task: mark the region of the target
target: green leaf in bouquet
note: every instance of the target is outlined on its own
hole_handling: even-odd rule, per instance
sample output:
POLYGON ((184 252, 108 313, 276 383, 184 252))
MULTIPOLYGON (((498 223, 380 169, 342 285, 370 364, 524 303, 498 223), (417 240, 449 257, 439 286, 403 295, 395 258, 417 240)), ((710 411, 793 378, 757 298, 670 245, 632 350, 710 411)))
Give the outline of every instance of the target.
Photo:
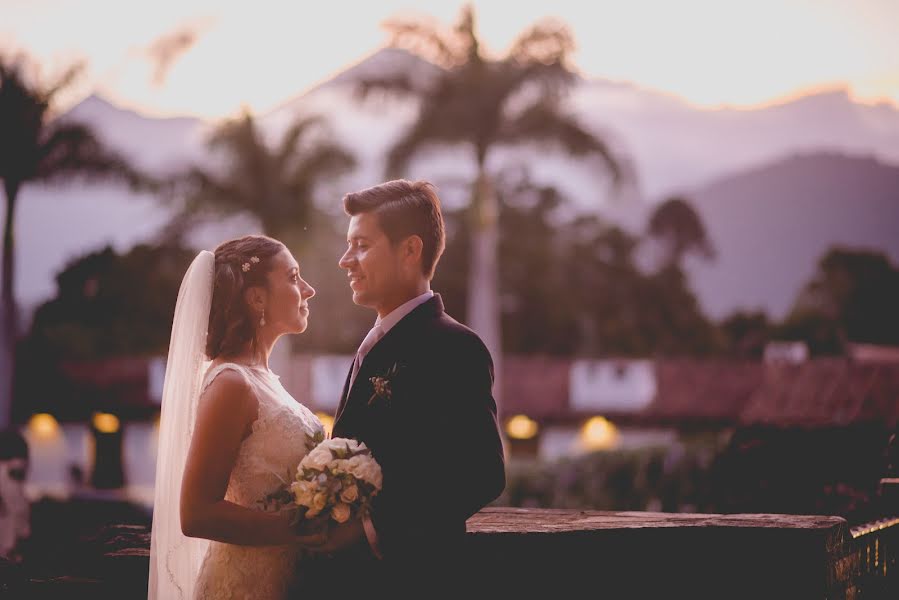
POLYGON ((310 436, 306 433, 306 440, 305 444, 306 446, 307 452, 313 450, 317 446, 324 441, 324 432, 321 430, 316 430, 314 434, 310 436))

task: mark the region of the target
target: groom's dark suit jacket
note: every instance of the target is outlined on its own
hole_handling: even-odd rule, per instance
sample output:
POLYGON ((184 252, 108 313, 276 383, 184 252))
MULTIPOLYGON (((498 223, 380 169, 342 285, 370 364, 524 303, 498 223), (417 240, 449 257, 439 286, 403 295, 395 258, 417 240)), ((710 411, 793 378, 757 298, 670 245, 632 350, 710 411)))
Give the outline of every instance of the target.
POLYGON ((383 488, 372 504, 372 516, 384 562, 420 563, 444 560, 460 548, 465 535, 465 520, 498 496, 505 486, 503 447, 497 425, 495 400, 492 395, 493 363, 487 348, 476 334, 447 315, 441 298, 437 293, 398 322, 366 355, 351 389, 347 377, 333 430, 333 437, 355 438, 367 445, 383 470, 383 488), (389 380, 390 399, 375 394, 374 376, 389 380))

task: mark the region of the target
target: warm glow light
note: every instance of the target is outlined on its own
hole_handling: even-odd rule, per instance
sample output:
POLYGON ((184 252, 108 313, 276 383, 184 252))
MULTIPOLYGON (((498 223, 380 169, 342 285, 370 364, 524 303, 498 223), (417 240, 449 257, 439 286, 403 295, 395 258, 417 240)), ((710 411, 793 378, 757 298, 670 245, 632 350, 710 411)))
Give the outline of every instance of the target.
POLYGON ((516 415, 509 419, 506 424, 506 432, 511 438, 524 440, 533 438, 537 435, 539 428, 538 423, 531 419, 525 415, 516 415))
POLYGON ((581 431, 581 441, 584 447, 589 450, 602 450, 612 448, 617 444, 618 438, 618 432, 615 425, 602 416, 596 416, 588 420, 581 431))
MULTIPOLYGON (((156 114, 189 114, 218 117, 236 114, 243 104, 262 112, 329 78, 387 41, 387 34, 378 24, 396 16, 424 15, 449 28, 459 16, 459 3, 428 1, 411 4, 397 0, 353 3, 353 19, 346 19, 346 2, 318 3, 312 19, 307 4, 262 0, 252 3, 191 0, 139 3, 98 0, 87 1, 0 2, 0 48, 26 51, 45 64, 59 68, 83 60, 88 70, 74 87, 81 95, 69 95, 70 105, 94 89, 120 103, 156 114), (182 31, 195 35, 193 43, 173 55, 161 78, 151 49, 160 38, 182 31), (58 27, 58 23, 79 23, 79 27, 58 27), (315 60, 294 60, 302 56, 315 56, 315 60)), ((631 2, 558 0, 552 3, 525 0, 510 12, 506 3, 475 0, 478 29, 487 53, 503 53, 518 35, 544 15, 559 18, 572 29, 576 42, 572 62, 587 78, 600 77, 673 93, 701 106, 756 105, 822 84, 844 84, 855 95, 899 100, 895 62, 899 3, 882 0, 861 3, 796 0, 759 0, 743 3, 697 0, 672 3, 644 0, 631 2), (660 60, 656 48, 665 48, 665 60, 660 60)))
POLYGON ((116 433, 120 428, 120 421, 115 415, 107 413, 95 413, 92 420, 94 428, 101 433, 116 433))
POLYGON ((48 439, 55 437, 59 432, 59 425, 57 421, 51 414, 45 413, 40 413, 32 416, 28 424, 28 428, 32 434, 39 438, 48 439))
POLYGON ((322 412, 317 412, 316 415, 321 422, 325 430, 326 437, 330 438, 332 431, 334 423, 334 418, 330 415, 326 413, 322 412))

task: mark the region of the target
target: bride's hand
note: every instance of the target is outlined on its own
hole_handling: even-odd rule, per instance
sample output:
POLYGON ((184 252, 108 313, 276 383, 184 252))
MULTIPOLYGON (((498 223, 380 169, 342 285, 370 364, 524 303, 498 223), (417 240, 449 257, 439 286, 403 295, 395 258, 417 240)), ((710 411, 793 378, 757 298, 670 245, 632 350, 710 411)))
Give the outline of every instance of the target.
POLYGON ((292 540, 293 543, 307 549, 315 549, 322 546, 327 542, 328 538, 327 532, 318 531, 312 528, 307 521, 296 522, 297 512, 294 508, 289 508, 281 511, 279 516, 290 530, 294 532, 292 540))

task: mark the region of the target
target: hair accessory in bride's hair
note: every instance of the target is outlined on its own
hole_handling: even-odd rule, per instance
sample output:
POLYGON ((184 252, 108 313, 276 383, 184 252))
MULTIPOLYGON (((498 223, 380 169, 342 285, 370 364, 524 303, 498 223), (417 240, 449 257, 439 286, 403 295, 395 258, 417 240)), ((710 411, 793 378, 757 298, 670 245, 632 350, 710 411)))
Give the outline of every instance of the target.
POLYGON ((260 259, 256 256, 254 256, 249 259, 250 262, 244 262, 241 266, 243 272, 247 272, 252 268, 252 264, 256 264, 260 262, 260 259))

